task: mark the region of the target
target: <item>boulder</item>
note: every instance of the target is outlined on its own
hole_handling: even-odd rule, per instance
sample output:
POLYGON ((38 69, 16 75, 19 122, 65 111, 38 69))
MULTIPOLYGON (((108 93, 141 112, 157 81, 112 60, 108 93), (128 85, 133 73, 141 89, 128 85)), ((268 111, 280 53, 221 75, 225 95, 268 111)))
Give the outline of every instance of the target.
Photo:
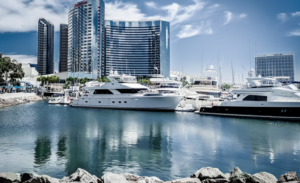
POLYGON ((59 180, 46 175, 41 175, 43 176, 38 176, 31 178, 31 179, 24 182, 22 183, 60 183, 59 180))
POLYGON ((35 177, 38 177, 38 175, 33 173, 21 173, 21 182, 24 182, 31 179, 35 177))
POLYGON ((183 179, 179 179, 171 181, 169 182, 171 183, 201 183, 200 179, 196 178, 181 178, 183 179))
POLYGON ((273 175, 269 173, 265 172, 259 172, 261 173, 257 173, 251 176, 255 179, 253 180, 257 180, 255 181, 262 183, 275 183, 277 182, 277 178, 273 175))
POLYGON ((97 177, 92 175, 86 171, 80 168, 78 168, 75 173, 74 173, 68 177, 65 177, 61 180, 59 181, 62 183, 74 182, 87 183, 98 183, 103 182, 97 177))
POLYGON ((17 173, 13 173, 10 172, 6 173, 0 173, 0 182, 3 183, 17 183, 21 182, 21 178, 20 174, 17 173))
POLYGON ((260 182, 254 179, 250 174, 244 173, 237 167, 235 168, 231 171, 229 179, 230 183, 260 183, 260 182))
POLYGON ((230 182, 226 179, 220 178, 216 179, 206 179, 201 182, 203 183, 226 183, 230 182))
POLYGON ((156 177, 147 177, 139 176, 127 173, 123 174, 120 175, 123 176, 126 180, 129 183, 163 183, 163 181, 156 177))
POLYGON ((279 177, 278 182, 287 182, 296 181, 300 181, 298 176, 296 172, 292 171, 294 172, 291 172, 284 174, 279 177))
POLYGON ((217 168, 205 167, 206 168, 202 168, 192 175, 191 178, 199 178, 200 180, 211 179, 218 179, 216 178, 226 179, 225 175, 217 168))
POLYGON ((225 173, 224 175, 227 180, 229 181, 230 175, 229 173, 225 173))
POLYGON ((130 182, 126 180, 123 176, 124 175, 109 173, 105 174, 104 174, 101 178, 104 183, 130 183, 130 182))

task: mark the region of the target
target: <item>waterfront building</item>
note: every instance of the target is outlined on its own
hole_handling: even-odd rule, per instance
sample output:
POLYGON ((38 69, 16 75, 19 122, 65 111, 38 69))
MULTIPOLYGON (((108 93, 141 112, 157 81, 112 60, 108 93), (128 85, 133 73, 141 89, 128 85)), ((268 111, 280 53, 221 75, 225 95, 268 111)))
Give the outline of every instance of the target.
POLYGON ((67 72, 68 70, 68 25, 66 24, 60 24, 60 51, 59 68, 59 72, 67 72))
POLYGON ((103 0, 87 0, 83 1, 80 1, 71 5, 69 9, 68 20, 68 71, 70 76, 81 78, 87 77, 90 78, 96 78, 101 76, 101 70, 102 44, 104 20, 104 9, 105 5, 103 0))
POLYGON ((166 77, 170 77, 170 23, 162 20, 144 21, 132 21, 110 20, 105 20, 105 39, 103 42, 104 54, 102 58, 102 66, 101 68, 102 76, 109 74, 110 70, 116 70, 120 73, 129 74, 137 76, 146 76, 156 74, 160 74, 166 77))
POLYGON ((30 66, 35 64, 26 63, 22 63, 22 69, 24 72, 24 77, 35 77, 39 75, 39 74, 36 69, 37 68, 30 66))
POLYGON ((38 72, 42 75, 48 74, 52 74, 54 71, 54 25, 48 20, 44 18, 40 18, 38 22, 38 47, 37 62, 38 72))
POLYGON ((269 77, 274 77, 281 82, 285 80, 294 81, 294 57, 293 53, 286 53, 284 54, 278 54, 258 55, 255 58, 255 60, 256 76, 269 77))

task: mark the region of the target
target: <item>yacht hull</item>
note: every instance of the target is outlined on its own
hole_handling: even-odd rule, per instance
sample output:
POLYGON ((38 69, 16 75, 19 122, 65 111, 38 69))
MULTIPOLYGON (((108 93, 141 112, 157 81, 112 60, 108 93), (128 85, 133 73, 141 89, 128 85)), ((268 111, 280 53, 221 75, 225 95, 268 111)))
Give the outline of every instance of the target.
POLYGON ((212 107, 203 107, 196 113, 207 115, 229 116, 234 117, 258 118, 270 119, 287 120, 292 120, 299 121, 300 123, 300 107, 250 107, 234 106, 236 107, 230 106, 214 106, 212 107))
POLYGON ((177 96, 173 95, 175 96, 147 96, 125 97, 105 98, 97 97, 93 97, 81 98, 78 100, 73 100, 70 106, 75 107, 99 108, 114 109, 138 110, 143 110, 166 111, 174 111, 179 103, 182 97, 183 96, 177 96))

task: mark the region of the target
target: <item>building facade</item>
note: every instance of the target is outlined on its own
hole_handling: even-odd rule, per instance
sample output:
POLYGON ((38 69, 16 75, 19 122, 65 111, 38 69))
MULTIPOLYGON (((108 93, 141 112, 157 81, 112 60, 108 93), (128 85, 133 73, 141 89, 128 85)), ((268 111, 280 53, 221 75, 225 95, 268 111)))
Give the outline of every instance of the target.
POLYGON ((261 55, 256 55, 255 60, 256 76, 262 75, 260 76, 264 77, 275 77, 278 79, 277 80, 281 81, 285 80, 294 81, 294 57, 293 53, 287 53, 283 54, 277 54, 261 55))
POLYGON ((68 70, 68 25, 66 24, 60 24, 60 47, 59 68, 59 72, 67 72, 68 70))
POLYGON ((120 73, 129 74, 137 76, 145 76, 153 74, 161 74, 165 77, 170 77, 170 26, 169 22, 159 20, 149 21, 126 21, 106 20, 105 22, 103 46, 104 50, 102 57, 102 65, 101 70, 102 76, 109 74, 110 70, 116 70, 120 73))
POLYGON ((50 21, 45 19, 46 18, 40 18, 38 22, 38 47, 37 62, 37 66, 39 74, 43 75, 48 74, 52 74, 54 71, 54 26, 50 21))
POLYGON ((101 59, 103 50, 102 49, 103 29, 104 23, 105 5, 103 0, 84 0, 86 1, 81 1, 74 4, 69 8, 68 21, 68 71, 70 76, 81 78, 85 77, 92 78, 98 78, 101 74, 101 59))

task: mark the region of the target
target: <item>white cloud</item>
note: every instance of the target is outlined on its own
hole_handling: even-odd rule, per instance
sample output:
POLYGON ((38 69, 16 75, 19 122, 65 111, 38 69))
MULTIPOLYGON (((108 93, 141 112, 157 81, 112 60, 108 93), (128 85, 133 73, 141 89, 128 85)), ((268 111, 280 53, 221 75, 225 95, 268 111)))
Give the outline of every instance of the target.
POLYGON ((285 22, 287 20, 287 16, 286 13, 280 13, 278 14, 277 15, 277 19, 282 20, 280 21, 285 22))
POLYGON ((182 26, 182 27, 181 31, 177 34, 177 37, 181 39, 182 38, 186 38, 201 34, 213 34, 213 31, 210 26, 210 21, 201 21, 201 25, 187 25, 182 26))
POLYGON ((292 16, 300 16, 300 12, 294 12, 296 13, 292 13, 292 16))
POLYGON ((3 57, 9 57, 13 60, 14 59, 18 61, 18 63, 37 63, 37 57, 32 55, 3 55, 3 57))
POLYGON ((247 14, 243 13, 239 16, 241 19, 248 17, 247 16, 247 14))
POLYGON ((300 36, 300 29, 299 29, 292 31, 287 34, 287 36, 300 36))
POLYGON ((156 3, 152 1, 150 2, 145 2, 145 5, 151 8, 152 8, 156 9, 157 7, 156 8, 156 3))
MULTIPOLYGON (((59 32, 59 23, 67 23, 68 13, 69 6, 77 0, 63 0, 65 1, 57 0, 16 0, 2 1, 0 0, 0 32, 20 32, 37 31, 38 21, 39 18, 43 17, 52 22, 55 26, 55 30, 59 32)), ((160 7, 153 2, 146 2, 146 5, 150 7, 156 7, 157 10, 160 11, 159 15, 149 16, 143 13, 136 4, 129 2, 116 1, 105 4, 105 19, 109 20, 112 19, 132 21, 137 20, 159 19, 163 20, 170 21, 173 29, 183 23, 185 23, 195 17, 196 13, 203 9, 207 3, 200 0, 193 0, 193 3, 186 6, 175 3, 160 7)), ((214 4, 205 10, 210 11, 219 7, 219 4, 214 4)))
POLYGON ((229 11, 224 11, 225 15, 226 21, 223 25, 225 25, 229 23, 232 18, 232 13, 229 11))
POLYGON ((38 24, 38 18, 43 17, 49 19, 55 25, 55 29, 59 31, 59 23, 67 23, 67 15, 68 7, 73 0, 64 0, 63 2, 60 0, 30 0, 32 1, 24 0, 13 0, 5 1, 1 0, 0 3, 0 32, 19 32, 36 31, 38 24))
POLYGON ((113 2, 107 3, 105 5, 105 19, 110 20, 116 19, 123 20, 131 21, 138 20, 142 20, 147 19, 146 16, 146 14, 143 14, 136 4, 129 3, 125 3, 121 1, 117 1, 113 2))

